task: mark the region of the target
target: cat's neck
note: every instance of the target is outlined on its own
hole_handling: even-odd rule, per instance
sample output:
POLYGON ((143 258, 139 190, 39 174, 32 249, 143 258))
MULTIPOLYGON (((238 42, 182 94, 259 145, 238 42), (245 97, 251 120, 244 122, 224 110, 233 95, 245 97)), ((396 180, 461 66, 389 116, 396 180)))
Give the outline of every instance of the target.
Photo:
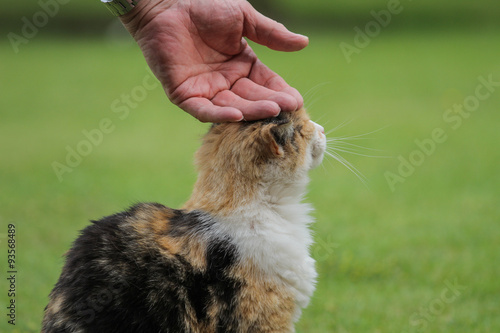
POLYGON ((256 179, 251 179, 233 174, 227 174, 221 177, 211 174, 200 174, 190 198, 185 204, 183 208, 187 210, 199 210, 207 212, 214 216, 228 216, 236 214, 240 214, 242 209, 270 209, 280 213, 285 206, 294 205, 299 204, 305 194, 307 185, 309 180, 306 174, 289 179, 284 180, 272 180, 272 176, 270 180, 256 179))
POLYGON ((190 200, 185 204, 184 209, 205 211, 218 221, 217 227, 212 230, 213 234, 228 235, 237 246, 241 259, 241 267, 259 281, 276 281, 292 294, 296 303, 294 315, 296 321, 300 315, 301 309, 307 305, 313 292, 316 275, 314 267, 314 260, 310 258, 309 251, 312 239, 308 226, 313 222, 309 214, 312 209, 310 205, 301 202, 306 190, 308 182, 307 174, 293 177, 280 177, 268 173, 267 181, 262 178, 250 180, 246 178, 239 177, 235 174, 223 176, 210 174, 200 174, 190 200))

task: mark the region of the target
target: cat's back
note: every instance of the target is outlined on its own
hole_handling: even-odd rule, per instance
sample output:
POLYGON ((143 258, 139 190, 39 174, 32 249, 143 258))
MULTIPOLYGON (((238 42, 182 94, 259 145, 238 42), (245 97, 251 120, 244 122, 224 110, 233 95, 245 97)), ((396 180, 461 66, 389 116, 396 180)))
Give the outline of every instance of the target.
POLYGON ((139 204, 124 212, 109 216, 95 222, 84 230, 67 255, 66 262, 59 280, 51 294, 43 325, 42 332, 274 332, 292 331, 291 324, 295 306, 293 295, 277 281, 261 276, 252 264, 243 260, 238 247, 230 236, 222 231, 219 221, 207 214, 199 211, 174 210, 159 204, 139 204))

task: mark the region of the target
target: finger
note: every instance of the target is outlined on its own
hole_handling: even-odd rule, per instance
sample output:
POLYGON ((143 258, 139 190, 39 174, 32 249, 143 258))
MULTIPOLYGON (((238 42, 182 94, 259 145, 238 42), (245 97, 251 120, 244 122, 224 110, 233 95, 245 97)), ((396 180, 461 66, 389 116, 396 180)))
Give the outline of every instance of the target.
POLYGON ((258 59, 252 68, 252 71, 249 76, 249 79, 265 87, 274 91, 282 92, 290 95, 296 100, 297 104, 297 109, 300 109, 304 103, 303 98, 299 92, 299 91, 287 84, 285 80, 280 76, 274 72, 265 65, 258 59))
POLYGON ((243 34, 251 40, 259 44, 264 45, 274 50, 281 51, 297 51, 303 49, 308 45, 309 41, 308 37, 290 32, 284 25, 273 20, 263 15, 257 11, 246 1, 243 5, 245 18, 243 34))
POLYGON ((253 101, 266 100, 276 102, 279 106, 282 111, 290 111, 297 110, 298 106, 298 102, 296 98, 292 95, 286 92, 278 91, 273 90, 258 84, 254 82, 247 78, 242 78, 235 83, 231 89, 232 93, 233 92, 244 99, 253 101))
POLYGON ((237 95, 234 92, 227 90, 220 92, 211 100, 215 105, 222 106, 231 106, 236 108, 241 111, 245 120, 255 120, 278 116, 277 115, 281 112, 280 108, 278 104, 272 101, 260 100, 262 101, 255 101, 247 100, 237 95))
POLYGON ((226 122, 237 122, 243 120, 243 113, 238 109, 233 107, 223 106, 214 105, 211 101, 205 98, 195 97, 188 99, 178 105, 182 108, 182 109, 190 114, 202 122, 211 122, 215 123, 226 122))
POLYGON ((296 109, 295 109, 291 111, 297 110, 303 107, 304 103, 303 97, 302 96, 298 90, 292 87, 288 86, 281 90, 281 92, 285 93, 291 96, 295 99, 297 103, 296 105, 296 109))

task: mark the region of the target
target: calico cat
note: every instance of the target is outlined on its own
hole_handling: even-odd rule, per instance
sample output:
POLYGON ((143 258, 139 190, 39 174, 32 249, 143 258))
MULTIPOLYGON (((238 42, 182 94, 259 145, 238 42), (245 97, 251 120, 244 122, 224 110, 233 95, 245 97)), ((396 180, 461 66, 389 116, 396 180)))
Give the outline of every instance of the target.
POLYGON ((326 147, 324 129, 310 120, 304 109, 294 112, 283 112, 278 117, 261 121, 214 124, 206 135, 196 157, 199 174, 191 197, 180 211, 154 203, 138 204, 124 212, 106 217, 85 228, 68 253, 62 273, 50 296, 43 321, 42 332, 143 333, 153 332, 192 333, 294 332, 294 325, 315 289, 316 271, 308 250, 312 240, 308 226, 312 221, 309 215, 310 206, 301 202, 308 182, 308 171, 321 163, 326 147))

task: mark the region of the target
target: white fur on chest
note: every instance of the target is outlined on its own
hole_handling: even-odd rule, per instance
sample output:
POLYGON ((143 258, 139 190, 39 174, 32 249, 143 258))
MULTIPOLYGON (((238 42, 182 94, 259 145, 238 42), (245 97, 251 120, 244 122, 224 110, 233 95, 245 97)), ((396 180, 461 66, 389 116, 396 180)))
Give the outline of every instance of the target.
POLYGON ((312 220, 308 213, 312 210, 309 204, 294 202, 275 204, 255 204, 242 207, 233 216, 224 218, 221 224, 221 231, 231 237, 238 248, 240 259, 245 262, 250 260, 265 278, 276 279, 292 292, 295 297, 296 303, 295 320, 299 318, 302 308, 306 307, 315 288, 315 283, 317 275, 314 260, 310 257, 309 248, 312 242, 311 232, 308 227, 312 220))

